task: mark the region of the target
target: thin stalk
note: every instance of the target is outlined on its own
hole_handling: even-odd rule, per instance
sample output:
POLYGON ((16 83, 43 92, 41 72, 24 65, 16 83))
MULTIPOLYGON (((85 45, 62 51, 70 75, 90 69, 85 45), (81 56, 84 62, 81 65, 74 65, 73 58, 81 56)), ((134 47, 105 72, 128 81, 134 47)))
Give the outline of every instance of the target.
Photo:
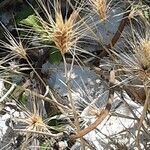
MULTIPOLYGON (((46 88, 47 86, 40 76, 32 65, 28 59, 26 59, 28 63, 34 72, 43 84, 46 88)), ((58 103, 54 95, 50 89, 49 88, 49 92, 48 92, 50 95, 53 101, 57 104, 58 104, 58 103)), ((64 114, 66 114, 66 112, 62 109, 63 108, 59 106, 61 105, 56 106, 58 107, 60 111, 64 114)))
MULTIPOLYGON (((77 135, 79 131, 80 133, 81 128, 80 130, 80 125, 77 110, 76 112, 75 104, 72 97, 71 88, 71 72, 73 67, 72 67, 74 63, 75 58, 73 54, 73 57, 71 65, 70 74, 68 74, 67 65, 67 64, 64 54, 62 54, 63 59, 64 63, 65 74, 66 82, 68 96, 68 100, 70 101, 72 108, 74 118, 75 124, 75 125, 77 129, 76 132, 77 130, 77 135)), ((81 136, 80 140, 81 144, 81 150, 82 150, 86 149, 84 147, 84 142, 81 136)))
POLYGON ((67 84, 68 80, 67 82, 68 78, 67 72, 68 74, 67 68, 67 64, 66 59, 64 54, 62 54, 62 56, 64 64, 65 76, 66 81, 65 81, 67 84))
POLYGON ((26 60, 30 66, 31 68, 40 80, 45 87, 47 86, 40 76, 32 65, 28 59, 26 59, 26 60))
POLYGON ((24 129, 13 129, 14 131, 19 132, 32 133, 44 135, 55 138, 62 137, 63 135, 63 133, 59 133, 55 134, 45 132, 37 131, 30 130, 24 129))

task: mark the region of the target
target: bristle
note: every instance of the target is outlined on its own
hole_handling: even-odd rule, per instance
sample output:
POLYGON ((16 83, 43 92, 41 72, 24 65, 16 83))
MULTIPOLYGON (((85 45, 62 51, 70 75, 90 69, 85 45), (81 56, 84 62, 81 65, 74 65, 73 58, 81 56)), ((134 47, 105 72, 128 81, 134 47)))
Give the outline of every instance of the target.
POLYGON ((22 44, 19 44, 21 45, 17 45, 19 46, 14 49, 14 50, 19 57, 22 58, 26 59, 27 53, 26 54, 26 49, 24 48, 22 44))
POLYGON ((93 116, 97 117, 101 115, 102 109, 95 106, 90 106, 89 109, 89 113, 92 117, 93 116))

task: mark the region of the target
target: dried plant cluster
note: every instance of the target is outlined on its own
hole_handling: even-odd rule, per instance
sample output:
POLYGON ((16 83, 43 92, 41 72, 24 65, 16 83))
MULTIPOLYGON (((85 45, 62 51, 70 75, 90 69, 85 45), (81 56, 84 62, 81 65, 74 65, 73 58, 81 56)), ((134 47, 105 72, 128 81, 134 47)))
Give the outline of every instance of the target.
POLYGON ((143 66, 143 68, 147 69, 148 70, 150 66, 149 61, 150 54, 149 50, 150 52, 149 46, 150 48, 150 42, 149 35, 147 34, 149 34, 147 31, 146 35, 147 33, 146 37, 147 35, 148 37, 145 38, 140 40, 139 42, 139 46, 135 47, 136 53, 137 57, 143 66))
POLYGON ((75 39, 75 34, 73 30, 75 20, 76 20, 78 14, 75 10, 70 16, 68 20, 65 23, 62 16, 62 14, 56 14, 56 26, 55 24, 56 28, 54 30, 53 36, 53 40, 58 48, 61 52, 63 54, 65 54, 72 46, 73 45, 74 45, 76 40, 75 39))
MULTIPOLYGON (((76 42, 78 38, 77 36, 79 36, 76 32, 78 31, 74 29, 76 24, 75 24, 79 13, 79 9, 76 10, 76 9, 70 14, 69 18, 65 18, 64 20, 63 15, 61 9, 61 3, 57 1, 54 1, 54 19, 51 14, 52 12, 50 14, 48 13, 45 5, 43 4, 45 3, 40 2, 40 4, 42 7, 42 8, 48 19, 48 22, 46 22, 40 17, 39 16, 39 20, 42 25, 43 29, 42 33, 43 32, 47 33, 48 37, 47 37, 49 40, 54 42, 56 46, 60 51, 63 56, 66 52, 67 52, 73 47, 76 42)), ((50 9, 49 11, 51 11, 50 9)))
POLYGON ((7 40, 7 42, 5 42, 1 40, 0 41, 1 47, 3 47, 3 48, 8 50, 10 53, 10 57, 17 57, 26 59, 27 55, 26 53, 26 49, 24 48, 22 43, 21 40, 17 41, 13 36, 3 24, 2 26, 4 30, 4 33, 7 40))
MULTIPOLYGON (((66 0, 65 2, 60 0, 36 0, 37 8, 28 3, 33 10, 34 14, 26 19, 24 22, 31 18, 27 23, 21 26, 18 25, 17 31, 18 37, 7 29, 2 22, 1 25, 5 39, 0 41, 0 48, 2 56, 0 59, 0 73, 4 88, 0 100, 0 104, 4 105, 3 111, 8 104, 13 109, 15 106, 15 111, 19 113, 18 117, 11 115, 9 122, 11 125, 11 129, 15 132, 12 144, 20 149, 69 149, 79 143, 81 149, 98 149, 92 147, 91 141, 86 138, 94 131, 99 131, 98 126, 109 116, 113 115, 115 99, 115 94, 119 95, 122 102, 129 107, 129 105, 124 99, 124 92, 130 99, 130 101, 136 101, 143 109, 138 117, 130 107, 129 110, 133 117, 127 117, 130 119, 132 118, 135 122, 136 130, 134 138, 134 147, 140 149, 141 147, 141 137, 145 136, 147 141, 143 148, 150 148, 148 142, 150 135, 148 114, 150 110, 150 92, 149 88, 150 74, 150 26, 148 18, 144 18, 144 15, 133 15, 135 8, 131 8, 134 4, 136 8, 137 3, 128 1, 119 3, 116 6, 116 1, 98 0, 66 0), (75 98, 73 88, 75 83, 73 73, 75 63, 82 68, 87 67, 95 73, 102 80, 107 84, 106 89, 103 93, 100 93, 100 99, 105 94, 105 105, 100 106, 99 98, 94 99, 86 90, 88 86, 85 85, 85 92, 79 84, 79 88, 86 96, 85 100, 82 96, 75 95, 79 98, 78 102, 75 98), (52 57, 61 61, 64 67, 65 80, 60 82, 64 85, 64 91, 67 91, 66 97, 61 96, 59 92, 54 89, 50 86, 48 81, 49 75, 42 71, 43 64, 51 59, 51 54, 59 52, 62 57, 58 59, 54 54, 52 57), (109 20, 112 14, 110 14, 111 6, 118 8, 121 5, 126 6, 118 16, 122 15, 120 23, 108 45, 102 44, 100 41, 101 37, 94 33, 97 28, 97 22, 101 23, 105 20, 111 27, 112 23, 109 20), (100 49, 93 51, 88 51, 81 46, 84 42, 85 45, 92 45, 92 40, 98 44, 100 49), (91 12, 99 16, 99 20, 90 24, 86 23, 92 18, 91 12), (36 37, 38 45, 33 42, 36 37), (120 46, 120 41, 125 44, 120 46), (19 141, 18 137, 21 137, 21 142, 19 141), (86 42, 87 38, 90 42, 86 42), (9 103, 12 102, 13 106, 9 103), (69 133, 67 130, 69 127, 69 133)), ((127 145, 114 141, 110 135, 105 138, 113 143, 114 147, 125 149, 133 145, 127 145)))

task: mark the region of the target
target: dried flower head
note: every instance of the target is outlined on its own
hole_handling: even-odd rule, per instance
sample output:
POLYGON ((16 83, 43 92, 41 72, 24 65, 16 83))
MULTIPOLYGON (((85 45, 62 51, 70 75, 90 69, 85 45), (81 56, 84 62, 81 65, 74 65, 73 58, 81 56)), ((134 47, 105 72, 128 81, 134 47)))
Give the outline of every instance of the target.
POLYGON ((106 0, 89 0, 90 4, 95 12, 98 14, 101 20, 106 20, 107 16, 107 4, 106 0))
MULTIPOLYGON (((29 94, 25 93, 27 94, 29 99, 28 100, 28 104, 30 104, 30 106, 28 106, 28 109, 26 106, 19 103, 18 104, 19 109, 20 107, 21 115, 18 116, 20 117, 16 117, 12 118, 14 122, 18 125, 13 127, 14 131, 18 132, 24 135, 24 138, 22 146, 21 144, 22 149, 24 149, 28 147, 29 145, 36 144, 33 142, 37 140, 37 135, 41 136, 47 138, 45 137, 53 138, 57 138, 63 135, 63 133, 61 132, 55 134, 51 132, 51 130, 55 130, 55 128, 56 127, 47 125, 48 121, 43 118, 44 114, 44 106, 42 102, 36 95, 32 94, 32 92, 27 93, 29 94)), ((36 146, 38 146, 37 144, 36 146)))
POLYGON ((128 37, 126 42, 126 48, 129 47, 127 50, 122 53, 116 53, 119 59, 119 63, 120 67, 122 64, 123 70, 126 72, 124 73, 130 74, 133 78, 133 79, 137 78, 143 82, 144 80, 150 76, 150 41, 150 37, 149 26, 147 26, 144 28, 140 26, 137 27, 132 29, 132 35, 127 35, 128 37))
POLYGON ((55 20, 56 18, 56 22, 53 34, 52 37, 53 35, 53 40, 55 43, 57 47, 61 52, 63 54, 67 52, 72 46, 76 40, 75 39, 75 31, 73 30, 74 24, 77 18, 78 14, 78 12, 77 11, 73 11, 68 20, 63 20, 62 14, 60 13, 56 13, 55 20))
POLYGON ((30 114, 32 115, 28 116, 29 117, 25 119, 26 121, 27 124, 28 122, 28 126, 27 130, 40 131, 45 131, 46 127, 44 126, 46 126, 44 122, 43 121, 42 117, 37 114, 30 114))
POLYGON ((79 8, 75 9, 75 7, 69 17, 65 17, 63 16, 61 6, 60 1, 54 1, 54 7, 53 5, 54 11, 54 16, 51 14, 53 14, 49 8, 47 8, 45 3, 41 1, 39 1, 39 4, 42 9, 44 14, 45 14, 47 21, 43 20, 43 19, 37 12, 39 22, 42 26, 41 32, 45 33, 43 38, 47 41, 49 41, 54 42, 57 49, 59 49, 62 55, 69 51, 72 47, 75 47, 77 41, 82 34, 83 36, 83 29, 80 30, 79 24, 79 22, 77 26, 77 20, 79 12, 81 9, 79 8))
POLYGON ((23 117, 15 118, 14 119, 15 121, 20 122, 24 124, 22 127, 22 129, 26 129, 27 133, 28 131, 31 132, 29 131, 36 132, 44 132, 48 133, 46 132, 50 133, 50 132, 47 125, 46 125, 44 120, 43 119, 42 114, 39 112, 42 110, 39 110, 35 103, 36 103, 34 100, 33 105, 33 112, 31 111, 27 108, 23 106, 18 106, 21 108, 23 115, 23 117))

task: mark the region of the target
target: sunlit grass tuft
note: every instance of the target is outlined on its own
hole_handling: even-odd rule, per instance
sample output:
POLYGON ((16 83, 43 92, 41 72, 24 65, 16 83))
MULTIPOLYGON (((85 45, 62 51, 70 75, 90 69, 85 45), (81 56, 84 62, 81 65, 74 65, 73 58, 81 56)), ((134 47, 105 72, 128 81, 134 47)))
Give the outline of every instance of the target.
MULTIPOLYGON (((38 1, 39 6, 43 12, 46 18, 45 20, 40 16, 38 12, 36 12, 38 20, 41 25, 41 31, 39 31, 45 35, 42 38, 43 41, 52 42, 54 42, 55 46, 61 53, 63 55, 68 52, 69 52, 73 49, 79 50, 76 45, 78 40, 85 35, 85 30, 87 30, 83 28, 82 22, 79 18, 79 13, 81 10, 81 8, 80 7, 74 8, 72 8, 72 12, 64 16, 62 11, 61 4, 59 1, 54 1, 54 5, 52 6, 54 10, 54 12, 48 7, 46 5, 44 1, 38 1)), ((50 4, 48 5, 53 5, 49 2, 50 4)))
POLYGON ((145 90, 149 86, 150 80, 150 62, 149 64, 150 58, 150 48, 149 50, 150 42, 150 31, 149 33, 150 26, 144 26, 143 24, 139 24, 139 26, 132 26, 132 23, 131 26, 131 32, 127 32, 129 33, 123 38, 125 38, 124 45, 117 51, 112 51, 116 56, 115 64, 116 68, 116 75, 118 79, 123 86, 126 91, 133 101, 135 101, 142 104, 142 106, 145 102, 146 96, 147 94, 145 90))
POLYGON ((43 121, 43 117, 41 113, 42 106, 40 109, 36 106, 41 105, 37 103, 36 105, 36 101, 32 100, 34 101, 32 102, 33 104, 29 107, 31 107, 30 109, 25 106, 21 104, 19 104, 19 106, 23 114, 23 117, 15 118, 14 118, 17 122, 21 122, 25 125, 22 126, 22 129, 26 129, 27 131, 40 132, 49 132, 49 129, 47 128, 48 126, 46 125, 44 119, 43 121))
MULTIPOLYGON (((54 130, 53 131, 55 130, 55 126, 51 126, 47 125, 48 121, 48 117, 46 121, 46 119, 44 119, 44 114, 42 110, 44 109, 44 106, 37 100, 39 99, 34 99, 37 97, 31 93, 29 96, 29 100, 30 98, 30 96, 33 96, 33 100, 32 98, 30 102, 28 102, 30 105, 30 107, 28 108, 24 105, 20 103, 18 103, 18 108, 20 108, 21 114, 19 117, 15 117, 11 119, 18 125, 14 127, 14 131, 17 132, 22 133, 20 134, 25 136, 23 137, 25 137, 21 146, 22 149, 28 148, 27 147, 32 145, 39 146, 34 144, 35 141, 38 141, 37 136, 43 137, 44 140, 48 140, 47 139, 46 137, 53 138, 57 138, 63 135, 63 133, 59 132, 60 133, 55 133, 55 134, 50 131, 54 130), (31 102, 31 104, 29 103, 31 102)), ((37 142, 38 144, 40 143, 38 142, 37 142)))
POLYGON ((149 75, 150 67, 150 34, 149 29, 150 29, 148 25, 144 30, 146 31, 144 31, 142 30, 138 32, 139 31, 132 31, 135 32, 133 36, 133 40, 129 41, 129 43, 133 51, 133 56, 132 54, 131 60, 134 60, 135 58, 135 64, 134 62, 133 70, 137 70, 137 74, 140 80, 144 81, 147 77, 148 80, 150 73, 149 75), (143 31, 143 34, 142 32, 143 31))
POLYGON ((117 52, 112 51, 117 57, 116 62, 118 59, 118 65, 123 67, 122 70, 124 70, 125 74, 129 74, 130 75, 135 79, 141 80, 143 82, 144 80, 149 78, 150 74, 149 75, 150 71, 150 33, 149 31, 150 27, 148 26, 144 27, 146 28, 144 30, 143 27, 138 26, 138 29, 133 28, 131 33, 126 35, 125 38, 125 42, 124 46, 126 47, 126 50, 120 50, 123 52, 117 52), (126 37, 127 35, 129 37, 126 37))

